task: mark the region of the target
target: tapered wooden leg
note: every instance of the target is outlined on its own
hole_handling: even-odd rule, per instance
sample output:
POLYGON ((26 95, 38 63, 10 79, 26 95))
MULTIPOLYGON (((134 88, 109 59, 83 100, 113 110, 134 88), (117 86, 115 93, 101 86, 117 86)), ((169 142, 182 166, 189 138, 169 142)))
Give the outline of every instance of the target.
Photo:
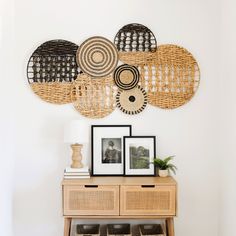
POLYGON ((167 235, 170 236, 174 236, 175 232, 174 234, 174 219, 172 218, 167 218, 166 221, 167 235))
POLYGON ((65 218, 64 221, 64 236, 70 236, 71 223, 72 219, 70 218, 65 218))

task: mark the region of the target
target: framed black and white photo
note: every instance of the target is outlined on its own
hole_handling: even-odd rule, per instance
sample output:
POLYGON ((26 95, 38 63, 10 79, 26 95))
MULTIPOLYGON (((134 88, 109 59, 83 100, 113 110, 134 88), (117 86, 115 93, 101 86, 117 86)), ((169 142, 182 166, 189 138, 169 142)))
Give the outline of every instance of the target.
POLYGON ((124 175, 124 162, 123 147, 124 149, 123 138, 125 136, 132 136, 132 130, 131 125, 91 125, 91 136, 92 140, 91 145, 92 150, 91 151, 92 158, 91 165, 92 166, 91 171, 93 176, 119 176, 124 175))
POLYGON ((155 176, 156 174, 156 169, 152 163, 156 155, 156 137, 154 136, 134 136, 132 137, 128 136, 124 136, 124 174, 127 176, 155 176))

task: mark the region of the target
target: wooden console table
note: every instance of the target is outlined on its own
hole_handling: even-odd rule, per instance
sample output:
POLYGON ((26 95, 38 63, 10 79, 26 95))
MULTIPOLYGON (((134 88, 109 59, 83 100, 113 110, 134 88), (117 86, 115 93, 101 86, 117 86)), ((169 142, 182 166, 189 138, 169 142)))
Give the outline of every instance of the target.
POLYGON ((174 218, 177 213, 177 182, 171 177, 164 178, 156 177, 91 177, 90 179, 68 180, 62 180, 63 204, 64 228, 64 236, 70 236, 71 224, 72 219, 94 219, 98 218, 103 219, 165 219, 167 232, 167 236, 174 236, 174 218))

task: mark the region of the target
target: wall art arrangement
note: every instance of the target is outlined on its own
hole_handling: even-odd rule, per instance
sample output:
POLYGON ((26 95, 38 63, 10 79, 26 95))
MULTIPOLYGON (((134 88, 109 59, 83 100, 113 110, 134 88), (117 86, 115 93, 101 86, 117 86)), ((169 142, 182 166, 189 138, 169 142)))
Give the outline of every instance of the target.
POLYGON ((92 147, 91 154, 92 157, 91 162, 91 171, 93 176, 154 176, 156 175, 156 169, 152 162, 156 156, 156 136, 132 136, 132 125, 91 125, 91 149, 92 147))
POLYGON ((142 112, 148 104, 165 109, 173 109, 181 106, 188 102, 195 94, 200 82, 200 70, 197 62, 191 53, 184 48, 173 44, 158 45, 156 38, 150 29, 140 24, 128 24, 121 28, 115 36, 114 43, 103 37, 99 36, 91 37, 86 40, 79 46, 74 43, 64 40, 54 40, 48 41, 39 46, 33 53, 30 58, 27 67, 27 75, 28 81, 33 91, 42 99, 47 102, 55 104, 63 104, 72 103, 76 110, 84 116, 90 118, 101 118, 106 116, 113 112, 116 107, 126 114, 133 115, 142 112))

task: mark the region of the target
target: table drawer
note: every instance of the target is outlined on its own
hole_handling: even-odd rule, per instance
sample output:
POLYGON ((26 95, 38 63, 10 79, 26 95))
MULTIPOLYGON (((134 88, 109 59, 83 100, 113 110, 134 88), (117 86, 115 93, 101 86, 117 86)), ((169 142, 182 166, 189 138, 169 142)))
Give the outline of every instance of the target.
POLYGON ((64 215, 104 215, 119 215, 119 186, 110 186, 84 185, 78 186, 64 186, 63 191, 64 197, 64 215))
POLYGON ((123 215, 176 215, 176 186, 168 186, 146 185, 142 186, 121 186, 121 205, 120 214, 123 215))

